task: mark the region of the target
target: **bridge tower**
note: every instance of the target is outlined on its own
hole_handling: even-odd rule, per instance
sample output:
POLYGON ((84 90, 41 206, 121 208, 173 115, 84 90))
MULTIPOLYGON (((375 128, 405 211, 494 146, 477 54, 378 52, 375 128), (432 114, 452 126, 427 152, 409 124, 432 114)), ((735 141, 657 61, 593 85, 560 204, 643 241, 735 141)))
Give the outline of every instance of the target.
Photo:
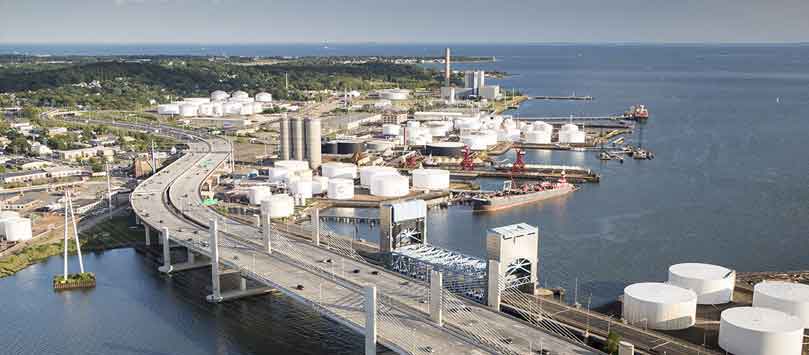
POLYGON ((489 306, 495 309, 499 309, 501 292, 506 289, 517 288, 526 293, 535 294, 539 268, 538 259, 539 234, 538 228, 524 223, 517 224, 490 229, 486 239, 488 262, 488 279, 487 302, 489 306))
POLYGON ((427 244, 426 212, 427 212, 425 200, 412 200, 410 201, 385 203, 380 205, 380 252, 384 253, 388 253, 397 249, 403 246, 415 244, 427 244))

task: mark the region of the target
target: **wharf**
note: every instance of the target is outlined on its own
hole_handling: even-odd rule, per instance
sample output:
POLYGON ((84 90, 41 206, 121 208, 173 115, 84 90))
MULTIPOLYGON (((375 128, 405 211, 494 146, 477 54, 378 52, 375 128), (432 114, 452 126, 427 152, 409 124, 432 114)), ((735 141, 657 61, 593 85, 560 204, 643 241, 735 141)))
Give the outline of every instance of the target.
MULTIPOLYGON (((529 171, 517 173, 513 173, 510 171, 484 170, 462 171, 464 170, 451 170, 450 173, 451 178, 456 179, 495 178, 513 178, 519 180, 559 180, 562 176, 562 171, 551 170, 549 171, 529 171)), ((598 183, 600 180, 600 176, 592 172, 576 171, 569 172, 565 170, 565 177, 568 181, 576 183, 588 182, 591 183, 598 183)))
POLYGON ((588 101, 593 100, 593 96, 533 96, 532 99, 539 100, 558 100, 579 101, 588 101))

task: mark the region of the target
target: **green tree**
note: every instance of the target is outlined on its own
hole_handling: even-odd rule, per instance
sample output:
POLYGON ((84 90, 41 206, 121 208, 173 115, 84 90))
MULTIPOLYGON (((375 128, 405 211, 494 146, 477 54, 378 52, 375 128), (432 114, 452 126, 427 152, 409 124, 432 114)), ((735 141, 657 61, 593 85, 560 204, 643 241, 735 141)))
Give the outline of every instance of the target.
POLYGON ((607 353, 613 355, 618 354, 619 348, 619 344, 621 340, 621 335, 612 331, 610 331, 607 337, 605 345, 603 350, 607 353))
POLYGON ((98 172, 105 171, 105 166, 101 158, 95 157, 93 157, 89 159, 89 163, 91 168, 93 172, 98 172))

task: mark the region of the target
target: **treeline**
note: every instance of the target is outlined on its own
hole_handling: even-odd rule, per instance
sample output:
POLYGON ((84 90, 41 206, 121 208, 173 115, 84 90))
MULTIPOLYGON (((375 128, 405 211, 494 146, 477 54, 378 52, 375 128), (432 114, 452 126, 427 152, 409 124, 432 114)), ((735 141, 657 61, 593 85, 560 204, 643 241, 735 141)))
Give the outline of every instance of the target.
POLYGON ((252 95, 261 91, 270 92, 274 97, 284 99, 303 99, 302 91, 331 89, 335 90, 350 89, 367 90, 394 86, 404 88, 434 88, 441 84, 440 74, 435 71, 417 66, 375 62, 356 64, 318 64, 293 61, 269 65, 236 65, 197 59, 193 61, 134 62, 116 61, 75 64, 58 63, 0 67, 0 93, 14 93, 16 97, 29 100, 31 104, 45 106, 70 106, 81 105, 95 108, 132 109, 134 105, 148 104, 150 100, 165 102, 181 97, 207 96, 214 90, 234 91, 243 89, 252 95), (289 90, 286 89, 286 76, 289 80, 289 90))

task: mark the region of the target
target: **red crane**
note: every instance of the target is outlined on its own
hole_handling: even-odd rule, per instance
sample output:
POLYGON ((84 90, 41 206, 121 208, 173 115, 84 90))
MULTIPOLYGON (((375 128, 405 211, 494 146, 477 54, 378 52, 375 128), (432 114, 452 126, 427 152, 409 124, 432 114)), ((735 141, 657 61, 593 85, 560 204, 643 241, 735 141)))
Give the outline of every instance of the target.
POLYGON ((515 149, 516 155, 516 159, 514 163, 512 164, 511 171, 513 173, 520 173, 525 171, 525 163, 524 161, 525 151, 520 149, 515 149))
POLYGON ((465 171, 470 171, 474 170, 474 157, 472 152, 469 146, 468 145, 464 147, 463 154, 464 154, 463 159, 461 163, 461 169, 465 171))

